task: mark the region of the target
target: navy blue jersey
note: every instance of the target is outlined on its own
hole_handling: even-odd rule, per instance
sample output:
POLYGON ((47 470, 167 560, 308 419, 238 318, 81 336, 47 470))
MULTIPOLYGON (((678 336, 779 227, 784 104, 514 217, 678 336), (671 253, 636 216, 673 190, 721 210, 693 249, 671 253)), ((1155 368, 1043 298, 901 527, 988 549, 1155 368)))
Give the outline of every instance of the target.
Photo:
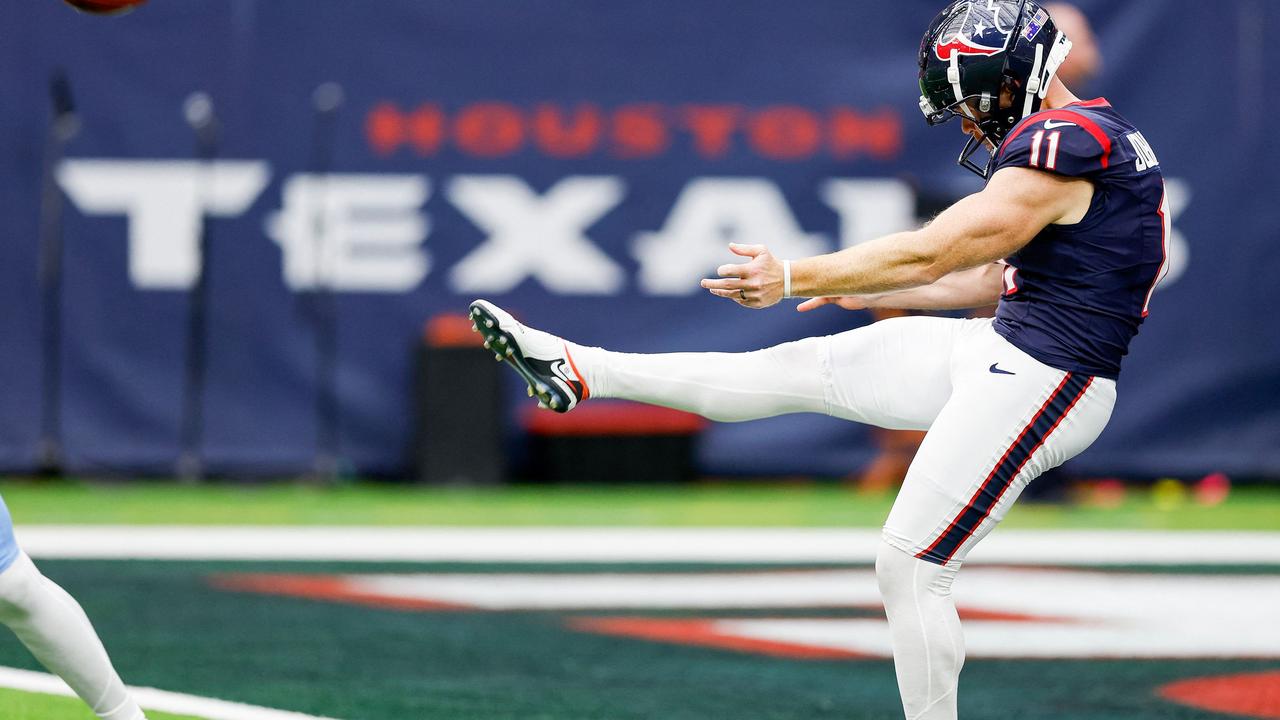
POLYGON ((996 315, 995 330, 1011 343, 1043 363, 1064 370, 1115 379, 1124 356, 1145 315, 1155 285, 1167 270, 1168 213, 1161 172, 1155 155, 1142 135, 1103 99, 1031 114, 1011 130, 997 153, 996 168, 1027 167, 1091 181, 1095 189, 1090 208, 1080 223, 1048 226, 1006 261, 1003 291, 996 315))

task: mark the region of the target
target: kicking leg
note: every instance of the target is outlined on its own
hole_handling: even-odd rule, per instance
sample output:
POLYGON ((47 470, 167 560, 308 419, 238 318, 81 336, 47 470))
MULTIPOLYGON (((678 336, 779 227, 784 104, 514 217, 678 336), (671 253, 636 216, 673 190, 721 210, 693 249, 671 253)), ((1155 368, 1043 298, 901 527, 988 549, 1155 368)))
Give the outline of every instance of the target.
POLYGON ((950 396, 948 363, 949 349, 957 321, 939 318, 914 317, 888 320, 832 336, 809 338, 747 353, 627 354, 582 347, 584 372, 597 395, 623 398, 686 410, 720 421, 741 421, 799 412, 821 413, 882 427, 926 429, 950 396))
POLYGON ((752 352, 639 354, 610 352, 595 348, 574 349, 594 394, 599 397, 621 398, 688 411, 721 422, 738 422, 800 412, 829 413, 826 389, 831 376, 825 355, 828 338, 808 338, 752 352))
POLYGON ((0 622, 8 626, 44 666, 61 677, 102 720, 144 720, 144 715, 115 671, 100 640, 79 604, 60 587, 42 575, 28 557, 19 551, 13 542, 11 524, 7 510, 0 501, 0 551, 8 565, 0 574, 0 622))
POLYGON ((472 316, 491 349, 515 368, 547 407, 564 412, 588 397, 614 397, 684 410, 728 423, 802 412, 821 413, 885 427, 927 428, 945 402, 950 390, 947 357, 957 321, 937 318, 904 318, 891 320, 833 336, 810 338, 747 353, 683 353, 649 354, 620 353, 573 344, 555 336, 522 325, 491 303, 480 301, 472 304, 472 316))
POLYGON ((877 557, 877 573, 889 623, 900 690, 907 720, 954 720, 957 716, 956 692, 964 655, 960 623, 951 594, 951 583, 969 550, 996 526, 1025 486, 1043 471, 1058 465, 1087 448, 1104 428, 1115 400, 1115 383, 1046 367, 1008 344, 987 328, 971 328, 953 356, 954 392, 923 441, 883 530, 883 545, 877 557), (1005 373, 988 370, 994 360, 1005 373))

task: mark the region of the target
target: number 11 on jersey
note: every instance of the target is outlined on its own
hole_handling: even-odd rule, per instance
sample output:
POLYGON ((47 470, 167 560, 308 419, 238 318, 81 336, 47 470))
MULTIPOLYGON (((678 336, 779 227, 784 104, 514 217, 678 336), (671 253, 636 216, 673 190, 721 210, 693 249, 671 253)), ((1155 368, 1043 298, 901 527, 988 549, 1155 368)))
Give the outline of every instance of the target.
POLYGON ((1046 139, 1046 131, 1042 129, 1034 133, 1030 150, 1030 167, 1042 167, 1048 170, 1055 170, 1059 143, 1060 131, 1049 132, 1046 139), (1042 145, 1047 145, 1045 156, 1042 163, 1041 157, 1042 145))

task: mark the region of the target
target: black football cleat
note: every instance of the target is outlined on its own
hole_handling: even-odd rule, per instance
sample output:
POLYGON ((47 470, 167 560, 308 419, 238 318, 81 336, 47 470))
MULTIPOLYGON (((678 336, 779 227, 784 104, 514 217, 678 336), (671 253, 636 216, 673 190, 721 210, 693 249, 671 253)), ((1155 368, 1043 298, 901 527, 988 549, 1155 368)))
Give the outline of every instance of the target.
POLYGON ((538 398, 540 406, 562 413, 567 412, 589 397, 589 389, 578 372, 566 341, 551 334, 524 326, 502 309, 485 300, 477 300, 470 304, 470 315, 474 329, 484 337, 484 347, 495 353, 495 360, 507 362, 528 383, 530 395, 538 398))

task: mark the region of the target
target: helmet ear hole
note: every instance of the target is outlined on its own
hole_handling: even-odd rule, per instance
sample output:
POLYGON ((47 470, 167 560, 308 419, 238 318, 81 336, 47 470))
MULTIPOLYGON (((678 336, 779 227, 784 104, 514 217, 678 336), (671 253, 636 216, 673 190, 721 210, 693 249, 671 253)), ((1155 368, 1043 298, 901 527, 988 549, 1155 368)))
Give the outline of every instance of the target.
POLYGON ((1007 109, 1018 106, 1018 98, 1022 94, 1024 85, 1021 80, 1006 73, 1001 84, 1000 95, 1000 109, 1007 109))

